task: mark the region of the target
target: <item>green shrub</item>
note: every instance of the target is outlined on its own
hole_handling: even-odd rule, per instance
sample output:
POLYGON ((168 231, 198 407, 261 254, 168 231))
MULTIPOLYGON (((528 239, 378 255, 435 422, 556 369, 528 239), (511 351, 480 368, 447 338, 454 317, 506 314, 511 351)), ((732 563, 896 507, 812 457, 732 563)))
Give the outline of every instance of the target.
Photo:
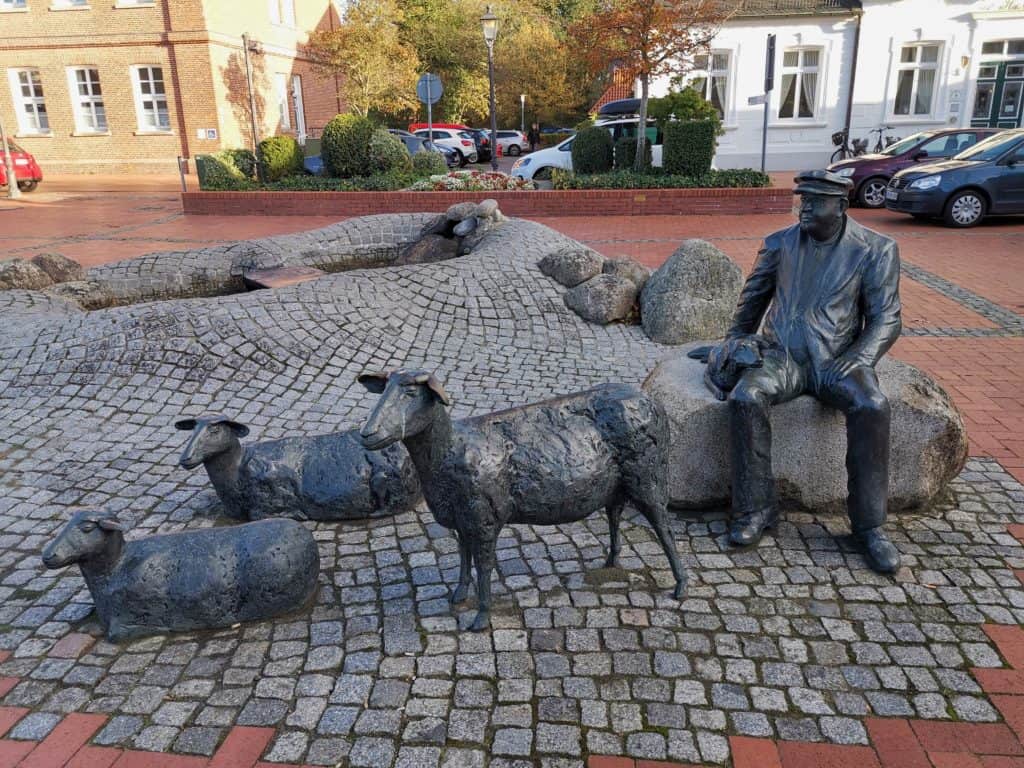
POLYGON ((417 176, 427 176, 447 173, 448 171, 444 156, 437 152, 431 151, 422 151, 417 153, 411 158, 413 174, 417 176))
POLYGON ((715 107, 693 88, 686 87, 679 91, 671 91, 663 97, 657 97, 649 99, 648 106, 648 117, 652 118, 663 128, 671 121, 710 120, 716 124, 716 135, 722 135, 719 115, 715 107))
POLYGON ((663 166, 667 173, 691 176, 700 176, 710 171, 717 143, 717 124, 712 120, 695 120, 693 121, 670 121, 664 125, 663 166))
POLYGON ((367 118, 351 114, 340 114, 331 119, 324 128, 322 134, 321 154, 327 174, 340 177, 369 176, 376 170, 370 151, 370 143, 376 126, 367 118))
POLYGON ((555 169, 552 179, 554 189, 645 189, 766 187, 771 185, 768 175, 752 169, 735 169, 710 171, 702 175, 694 176, 686 176, 670 174, 659 168, 654 168, 640 174, 630 170, 618 170, 602 174, 579 175, 570 171, 555 169))
POLYGON ((366 176, 343 178, 324 176, 313 176, 308 174, 287 176, 275 182, 265 184, 262 189, 270 191, 393 191, 405 189, 418 179, 410 172, 406 171, 386 173, 379 173, 366 176))
POLYGON ((201 190, 225 191, 251 189, 253 185, 251 179, 242 172, 236 164, 236 158, 240 158, 245 168, 251 171, 255 166, 254 159, 250 164, 249 159, 253 158, 252 153, 245 150, 226 150, 210 155, 199 155, 195 157, 197 174, 201 190))
POLYGON ((256 175, 256 169, 257 163, 255 155, 248 149, 239 148, 237 149, 229 149, 223 150, 217 153, 223 160, 231 165, 236 169, 247 179, 254 179, 256 175))
MULTIPOLYGON (((636 137, 623 136, 616 141, 614 147, 614 164, 616 169, 630 169, 634 167, 636 155, 636 145, 637 141, 636 137)), ((644 159, 643 168, 650 168, 652 163, 652 153, 650 140, 644 137, 644 159)))
POLYGON ((379 128, 374 131, 369 145, 370 153, 375 169, 384 172, 396 170, 407 171, 411 170, 411 159, 409 153, 401 139, 391 134, 385 128, 379 128))
POLYGON ((287 175, 302 171, 304 159, 302 149, 298 143, 292 136, 281 136, 268 137, 259 143, 259 150, 265 181, 275 181, 287 175))
POLYGON ((593 126, 578 131, 571 150, 573 167, 577 174, 598 173, 606 172, 611 169, 613 157, 613 143, 610 132, 605 128, 593 126))

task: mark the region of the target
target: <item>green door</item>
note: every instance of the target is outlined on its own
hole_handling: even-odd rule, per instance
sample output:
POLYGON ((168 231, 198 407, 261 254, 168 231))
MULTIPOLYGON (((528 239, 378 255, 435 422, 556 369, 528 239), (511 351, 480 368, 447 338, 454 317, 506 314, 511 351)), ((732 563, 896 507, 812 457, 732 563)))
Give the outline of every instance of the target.
POLYGON ((1024 104, 1024 59, 1015 61, 983 63, 980 67, 971 119, 971 127, 1015 128, 1022 126, 1022 104, 1024 104))

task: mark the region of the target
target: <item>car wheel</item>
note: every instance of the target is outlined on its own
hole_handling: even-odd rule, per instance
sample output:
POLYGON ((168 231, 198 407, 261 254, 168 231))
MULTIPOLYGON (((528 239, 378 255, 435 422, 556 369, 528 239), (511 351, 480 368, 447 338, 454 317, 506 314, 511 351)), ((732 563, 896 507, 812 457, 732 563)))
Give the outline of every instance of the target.
POLYGON ((858 193, 858 200, 863 207, 870 208, 880 208, 884 207, 885 201, 885 194, 887 186, 887 180, 882 177, 873 177, 866 180, 861 186, 858 193))
POLYGON ((25 181, 19 181, 18 186, 19 190, 26 193, 31 192, 35 190, 38 184, 38 180, 27 180, 25 181))
POLYGON ((514 157, 520 155, 522 150, 519 146, 515 144, 511 144, 508 149, 507 154, 514 157))
POLYGON ((462 150, 455 149, 458 159, 458 165, 460 168, 465 166, 468 162, 467 157, 460 151, 462 150))
POLYGON ((944 214, 944 219, 947 225, 962 228, 972 227, 979 223, 985 215, 987 208, 987 203, 980 193, 974 190, 964 190, 953 195, 947 203, 944 214))
POLYGON ((539 169, 533 174, 532 179, 538 181, 552 181, 552 176, 553 168, 545 166, 539 169))
POLYGON ((479 158, 476 152, 472 152, 474 153, 470 153, 467 159, 467 162, 473 164, 479 162, 479 158))

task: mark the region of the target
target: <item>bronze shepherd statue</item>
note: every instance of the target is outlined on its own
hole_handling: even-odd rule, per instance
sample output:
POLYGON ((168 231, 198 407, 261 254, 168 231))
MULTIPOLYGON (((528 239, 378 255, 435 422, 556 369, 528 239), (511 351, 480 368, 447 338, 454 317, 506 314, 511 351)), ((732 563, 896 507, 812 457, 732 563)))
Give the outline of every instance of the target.
POLYGON ((807 393, 845 414, 847 434, 848 512, 853 532, 871 568, 885 574, 899 568, 899 553, 884 532, 888 491, 890 405, 879 386, 874 367, 901 333, 900 264, 896 242, 862 226, 847 216, 851 181, 827 171, 811 171, 797 175, 795 193, 800 195, 799 224, 768 235, 741 293, 726 341, 703 355, 715 369, 707 372, 718 388, 734 384, 727 397, 730 415, 733 517, 729 536, 734 545, 755 545, 765 529, 775 525, 779 516, 772 473, 769 407, 807 393), (751 338, 761 330, 753 348, 760 351, 759 360, 750 361, 751 338), (744 359, 733 361, 731 356, 743 353, 744 359))

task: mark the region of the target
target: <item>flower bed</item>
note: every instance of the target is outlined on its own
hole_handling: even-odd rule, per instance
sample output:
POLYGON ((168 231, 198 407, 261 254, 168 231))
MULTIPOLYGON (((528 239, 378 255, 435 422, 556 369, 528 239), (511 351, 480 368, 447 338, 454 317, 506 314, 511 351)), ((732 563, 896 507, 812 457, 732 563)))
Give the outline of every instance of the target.
POLYGON ((456 171, 441 175, 435 175, 411 185, 407 190, 419 192, 432 191, 438 192, 447 191, 467 191, 534 190, 535 186, 532 181, 512 177, 500 172, 483 172, 475 170, 456 171))

